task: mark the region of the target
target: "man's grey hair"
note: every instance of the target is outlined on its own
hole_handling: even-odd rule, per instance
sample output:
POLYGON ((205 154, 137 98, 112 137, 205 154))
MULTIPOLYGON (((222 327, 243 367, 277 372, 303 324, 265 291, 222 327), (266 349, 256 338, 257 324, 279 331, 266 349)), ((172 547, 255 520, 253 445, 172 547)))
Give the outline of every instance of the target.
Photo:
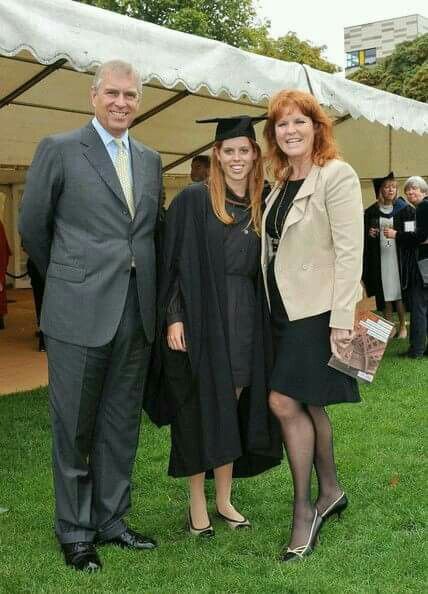
POLYGON ((418 176, 412 176, 407 179, 407 180, 404 185, 404 192, 413 187, 420 189, 422 193, 428 194, 428 184, 422 177, 418 176))
POLYGON ((97 92, 104 77, 107 72, 114 72, 126 75, 132 76, 135 80, 139 95, 142 95, 142 80, 141 75, 132 64, 121 60, 111 60, 101 64, 97 69, 94 75, 92 87, 97 92))

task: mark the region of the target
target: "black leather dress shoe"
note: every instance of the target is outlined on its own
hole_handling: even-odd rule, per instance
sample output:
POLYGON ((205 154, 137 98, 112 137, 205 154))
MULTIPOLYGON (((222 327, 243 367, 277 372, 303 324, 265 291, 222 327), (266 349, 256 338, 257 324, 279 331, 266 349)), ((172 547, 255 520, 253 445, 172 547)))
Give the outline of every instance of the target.
POLYGON ((61 548, 65 559, 66 564, 77 570, 92 572, 101 569, 102 565, 95 548, 92 543, 84 542, 73 543, 61 544, 61 548))
POLYGON ((158 546, 156 542, 152 539, 144 536, 135 531, 128 528, 122 533, 113 539, 99 541, 102 544, 113 544, 125 548, 141 550, 147 550, 156 548, 158 546))

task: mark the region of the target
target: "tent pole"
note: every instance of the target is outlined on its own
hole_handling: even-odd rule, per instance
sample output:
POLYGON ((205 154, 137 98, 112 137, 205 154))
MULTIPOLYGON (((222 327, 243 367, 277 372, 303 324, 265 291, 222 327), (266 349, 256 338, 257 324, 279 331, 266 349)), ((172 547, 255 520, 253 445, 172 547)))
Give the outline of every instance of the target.
POLYGON ((309 76, 309 72, 308 74, 307 68, 305 64, 301 64, 302 67, 304 71, 310 94, 314 96, 315 98, 315 96, 311 82, 309 76))
POLYGON ((213 141, 205 145, 196 149, 190 153, 163 167, 162 172, 165 173, 171 169, 183 163, 197 155, 204 152, 210 148, 214 145, 215 141, 213 141))
POLYGON ((68 61, 65 59, 60 59, 45 68, 38 73, 6 96, 0 99, 0 109, 9 104, 15 99, 34 86, 39 82, 61 67, 61 66, 68 61))
POLYGON ((392 129, 391 125, 388 125, 388 163, 389 161, 388 171, 392 171, 392 129))
POLYGON ((348 113, 347 115, 341 117, 336 120, 333 121, 333 126, 337 126, 341 124, 349 119, 351 119, 351 117, 348 113))
POLYGON ((158 114, 166 109, 171 106, 191 95, 189 91, 185 90, 172 97, 156 106, 150 110, 142 114, 135 119, 130 127, 132 128, 146 120, 158 114))

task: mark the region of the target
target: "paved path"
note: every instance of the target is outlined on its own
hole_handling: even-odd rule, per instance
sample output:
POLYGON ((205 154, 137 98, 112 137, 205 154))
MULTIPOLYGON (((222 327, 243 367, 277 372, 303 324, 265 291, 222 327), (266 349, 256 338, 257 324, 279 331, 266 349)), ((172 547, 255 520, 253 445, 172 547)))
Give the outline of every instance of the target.
POLYGON ((38 341, 35 335, 36 327, 35 314, 32 295, 32 291, 28 289, 20 289, 16 290, 8 290, 8 298, 11 302, 7 305, 9 312, 5 319, 6 330, 0 330, 0 395, 8 394, 18 391, 23 391, 47 385, 48 379, 46 353, 38 353, 38 341))

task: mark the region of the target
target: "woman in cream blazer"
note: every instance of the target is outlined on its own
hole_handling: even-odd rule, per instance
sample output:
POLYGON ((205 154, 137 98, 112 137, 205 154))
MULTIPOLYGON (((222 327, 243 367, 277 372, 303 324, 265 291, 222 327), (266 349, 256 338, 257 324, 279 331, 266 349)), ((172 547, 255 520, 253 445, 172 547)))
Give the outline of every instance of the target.
POLYGON ((270 407, 280 422, 294 484, 293 526, 290 540, 281 557, 286 562, 298 560, 311 553, 323 521, 335 513, 339 514, 347 507, 347 499, 338 482, 334 459, 331 425, 324 406, 341 402, 359 402, 357 381, 327 366, 330 356, 347 345, 352 336, 356 302, 360 299, 363 243, 363 211, 360 185, 357 175, 349 165, 339 159, 332 133, 332 124, 311 94, 298 91, 281 91, 271 99, 265 131, 269 158, 277 183, 267 200, 262 225, 262 268, 270 307, 275 343, 275 362, 271 380, 270 407), (310 497, 311 473, 314 466, 317 475, 319 492, 316 502, 312 503, 310 497))

